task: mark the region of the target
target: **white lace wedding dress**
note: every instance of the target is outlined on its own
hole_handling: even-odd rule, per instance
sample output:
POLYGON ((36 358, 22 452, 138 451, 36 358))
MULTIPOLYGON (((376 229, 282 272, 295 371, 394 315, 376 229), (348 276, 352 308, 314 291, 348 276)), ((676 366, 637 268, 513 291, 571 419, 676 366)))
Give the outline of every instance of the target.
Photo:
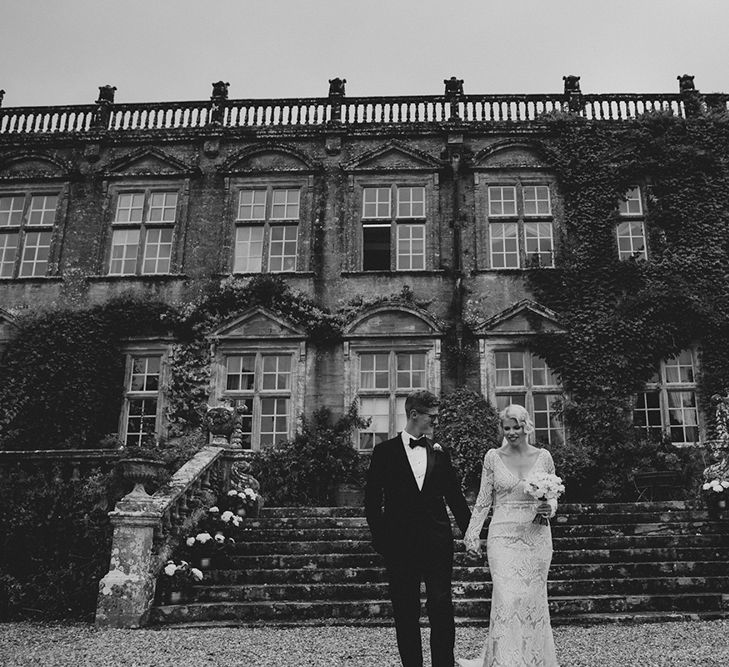
MULTIPOLYGON (((487 555, 493 586, 488 638, 481 656, 474 660, 458 660, 459 667, 558 667, 550 622, 547 598, 547 578, 552 556, 551 528, 533 522, 537 502, 524 491, 524 482, 508 469, 496 449, 490 449, 485 456, 480 489, 464 541, 467 549, 478 549, 480 544, 479 536, 490 508, 493 504, 493 515, 487 537, 487 555)), ((531 471, 554 473, 554 463, 548 451, 541 449, 531 471)))

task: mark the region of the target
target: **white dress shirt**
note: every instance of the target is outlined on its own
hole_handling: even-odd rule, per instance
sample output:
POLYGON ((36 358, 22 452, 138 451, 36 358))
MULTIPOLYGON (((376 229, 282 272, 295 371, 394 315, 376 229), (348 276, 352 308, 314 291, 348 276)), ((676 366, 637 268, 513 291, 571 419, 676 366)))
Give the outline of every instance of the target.
POLYGON ((422 490, 427 464, 427 452, 425 447, 418 446, 414 447, 409 447, 410 440, 418 439, 403 430, 401 433, 401 437, 408 460, 419 489, 422 490))

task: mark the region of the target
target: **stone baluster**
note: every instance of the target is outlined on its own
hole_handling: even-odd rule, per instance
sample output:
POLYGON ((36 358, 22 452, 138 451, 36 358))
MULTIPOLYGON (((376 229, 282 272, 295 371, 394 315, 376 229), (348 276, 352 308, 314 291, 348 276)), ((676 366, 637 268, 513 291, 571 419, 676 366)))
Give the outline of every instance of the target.
POLYGON ((585 103, 580 86, 580 76, 568 75, 563 77, 564 85, 564 94, 567 104, 568 110, 573 113, 581 113, 584 111, 585 103))
POLYGON ((702 113, 703 99, 699 91, 695 88, 693 75, 685 74, 677 76, 679 83, 679 92, 681 96, 684 108, 684 113, 686 118, 696 117, 702 113))
POLYGON ((114 102, 116 87, 109 85, 99 86, 99 96, 95 103, 97 104, 97 108, 95 112, 92 125, 97 129, 106 129, 114 102))
POLYGON ((460 120, 458 106, 461 98, 464 94, 463 85, 464 81, 453 76, 449 79, 444 79, 445 89, 445 96, 450 108, 449 121, 456 121, 460 120))

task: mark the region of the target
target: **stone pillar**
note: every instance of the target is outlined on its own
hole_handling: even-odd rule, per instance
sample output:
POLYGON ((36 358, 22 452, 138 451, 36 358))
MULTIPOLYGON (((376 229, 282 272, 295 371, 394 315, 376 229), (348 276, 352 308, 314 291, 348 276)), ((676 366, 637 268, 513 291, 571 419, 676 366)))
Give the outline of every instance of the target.
POLYGON ((228 99, 228 94, 229 82, 224 82, 222 80, 212 83, 212 89, 210 113, 208 124, 222 125, 224 117, 224 110, 225 104, 228 99))
POLYGON ((460 119, 458 109, 458 104, 464 93, 463 85, 464 81, 453 76, 449 79, 444 79, 445 89, 444 93, 450 107, 449 121, 456 121, 460 119))
POLYGON ((563 76, 564 86, 564 93, 569 111, 575 113, 581 113, 584 109, 584 100, 580 86, 580 76, 569 75, 563 76))
POLYGON ((329 91, 328 95, 332 109, 330 122, 336 124, 341 123, 341 107, 342 101, 345 95, 345 85, 347 80, 342 78, 329 79, 329 91))
POLYGON ((145 624, 154 598, 156 578, 151 572, 153 539, 155 527, 159 524, 160 518, 157 512, 150 511, 153 506, 122 499, 109 515, 114 528, 109 572, 100 580, 95 623, 98 627, 131 628, 140 627, 145 624))
POLYGON ((95 128, 106 129, 111 111, 114 104, 116 86, 106 85, 104 86, 99 86, 99 96, 95 103, 97 104, 97 109, 94 115, 93 124, 95 128))
POLYGON ((703 101, 702 97, 699 91, 695 88, 693 75, 684 74, 676 77, 679 82, 679 92, 681 96, 684 107, 685 118, 696 117, 702 113, 703 101))

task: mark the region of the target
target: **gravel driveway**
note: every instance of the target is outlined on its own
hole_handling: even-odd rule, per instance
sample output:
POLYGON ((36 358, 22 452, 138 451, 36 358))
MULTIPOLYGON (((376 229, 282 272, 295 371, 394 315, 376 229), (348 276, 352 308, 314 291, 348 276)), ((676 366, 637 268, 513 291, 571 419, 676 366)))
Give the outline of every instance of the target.
MULTIPOLYGON (((4 667, 58 666, 191 667, 210 665, 253 667, 399 667, 392 627, 350 627, 220 628, 164 630, 98 630, 88 625, 46 625, 26 623, 0 623, 0 664, 4 667)), ((586 627, 560 626, 553 628, 561 667, 657 667, 724 666, 729 663, 729 620, 619 625, 612 624, 586 627)), ((477 627, 458 627, 457 632, 457 656, 472 657, 478 653, 486 629, 477 627)), ((427 630, 423 630, 424 642, 427 647, 427 630)))

